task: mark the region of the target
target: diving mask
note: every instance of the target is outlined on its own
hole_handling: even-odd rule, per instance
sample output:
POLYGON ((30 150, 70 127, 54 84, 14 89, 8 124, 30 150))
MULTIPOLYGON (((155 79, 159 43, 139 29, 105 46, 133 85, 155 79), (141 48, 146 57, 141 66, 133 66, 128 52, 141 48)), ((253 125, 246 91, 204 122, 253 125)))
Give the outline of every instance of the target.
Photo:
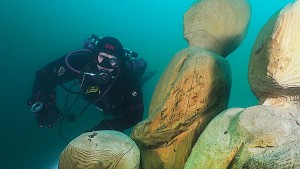
POLYGON ((100 52, 98 56, 97 57, 97 63, 99 70, 100 68, 103 69, 107 69, 108 71, 111 70, 111 71, 119 66, 117 57, 103 52, 100 52))

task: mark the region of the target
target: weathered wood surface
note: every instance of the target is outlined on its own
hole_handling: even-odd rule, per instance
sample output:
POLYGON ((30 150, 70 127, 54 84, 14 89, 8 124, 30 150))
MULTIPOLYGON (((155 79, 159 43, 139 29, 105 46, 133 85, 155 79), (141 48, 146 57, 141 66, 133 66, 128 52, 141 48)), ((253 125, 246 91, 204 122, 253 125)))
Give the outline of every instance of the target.
POLYGON ((210 120, 223 110, 227 108, 230 90, 230 68, 227 60, 208 51, 195 48, 188 48, 178 53, 174 58, 157 86, 151 105, 149 114, 149 118, 138 124, 134 129, 131 136, 140 148, 142 156, 142 162, 143 168, 182 168, 189 154, 194 143, 197 139, 200 133, 210 120))
POLYGON ((300 3, 298 0, 296 3, 290 4, 272 16, 259 33, 256 41, 253 47, 249 65, 249 83, 253 92, 259 100, 260 103, 265 102, 266 98, 275 98, 288 95, 299 97, 299 91, 294 89, 299 88, 300 78, 300 38, 300 3))
POLYGON ((62 153, 60 157, 59 164, 59 169, 138 169, 140 162, 140 152, 138 148, 134 142, 126 135, 122 133, 115 131, 103 130, 101 131, 84 133, 69 143, 62 153))
POLYGON ((225 57, 235 50, 240 44, 246 35, 250 17, 251 13, 250 5, 247 0, 197 0, 193 6, 187 11, 184 17, 184 38, 188 41, 190 46, 196 46, 207 49, 224 57, 225 57))
POLYGON ((141 153, 141 167, 146 169, 151 168, 182 169, 189 155, 194 144, 208 123, 218 114, 227 108, 229 99, 231 84, 231 74, 229 62, 224 58, 230 53, 240 44, 245 35, 250 17, 250 7, 247 1, 241 0, 205 0, 198 1, 189 9, 185 15, 185 37, 189 43, 189 47, 178 52, 173 58, 164 72, 156 87, 150 106, 147 119, 136 125, 131 134, 132 139, 136 142, 140 149, 141 153), (228 26, 228 22, 236 24, 234 26, 228 26), (243 8, 244 13, 239 13, 240 8, 243 8), (223 23, 223 18, 229 21, 223 23), (205 7, 210 8, 208 12, 205 7), (229 18, 226 16, 233 16, 229 18))
POLYGON ((299 65, 300 61, 300 1, 288 5, 277 13, 273 15, 260 32, 253 47, 252 53, 249 66, 249 80, 252 90, 258 99, 261 105, 254 106, 246 108, 234 108, 226 110, 217 116, 206 128, 195 145, 189 158, 185 166, 186 169, 227 168, 300 168, 300 151, 299 147, 300 139, 300 103, 299 99, 300 89, 300 69, 299 65))

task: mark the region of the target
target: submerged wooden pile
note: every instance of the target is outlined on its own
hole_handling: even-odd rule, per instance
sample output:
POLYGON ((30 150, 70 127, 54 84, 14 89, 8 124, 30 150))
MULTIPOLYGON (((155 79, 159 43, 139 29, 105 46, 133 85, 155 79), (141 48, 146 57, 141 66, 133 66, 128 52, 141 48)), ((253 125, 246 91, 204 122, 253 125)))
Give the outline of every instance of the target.
POLYGON ((141 167, 146 169, 151 168, 182 169, 195 143, 205 127, 214 117, 227 108, 229 99, 231 84, 231 75, 229 62, 224 58, 237 48, 245 36, 250 16, 250 8, 247 0, 202 0, 195 3, 186 13, 184 19, 184 35, 189 44, 187 48, 182 50, 175 55, 164 72, 157 85, 152 99, 147 119, 136 125, 132 132, 131 137, 137 144, 141 152, 141 167))
POLYGON ((225 58, 239 46, 245 36, 250 18, 250 7, 247 0, 200 0, 195 2, 185 15, 184 22, 184 35, 189 44, 187 48, 178 52, 172 59, 158 83, 153 96, 148 114, 148 118, 135 126, 130 138, 122 133, 114 131, 104 131, 85 133, 72 141, 62 153, 59 164, 59 169, 80 168, 161 168, 171 169, 182 168, 190 169, 223 168, 300 168, 300 71, 300 1, 296 0, 272 16, 260 32, 253 47, 249 67, 249 81, 252 91, 258 99, 260 104, 256 106, 245 108, 232 108, 226 110, 230 94, 231 80, 230 65, 225 58))
POLYGON ((73 140, 68 145, 61 154, 59 162, 59 169, 138 169, 140 162, 140 152, 138 148, 134 142, 126 135, 120 132, 115 131, 111 130, 105 130, 101 131, 84 133, 73 140))
POLYGON ((226 110, 216 117, 206 128, 195 145, 191 154, 184 168, 206 169, 207 168, 300 168, 300 162, 300 95, 300 21, 300 0, 290 4, 272 16, 262 29, 259 34, 253 48, 249 65, 249 82, 252 90, 259 101, 260 105, 246 108, 235 108, 226 110))

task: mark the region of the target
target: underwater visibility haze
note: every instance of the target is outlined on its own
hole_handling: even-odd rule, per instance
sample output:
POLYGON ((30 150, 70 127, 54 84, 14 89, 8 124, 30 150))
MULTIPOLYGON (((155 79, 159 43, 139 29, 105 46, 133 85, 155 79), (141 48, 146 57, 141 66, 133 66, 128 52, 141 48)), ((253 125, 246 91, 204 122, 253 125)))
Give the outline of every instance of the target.
MULTIPOLYGON (((46 0, 42 1, 34 0, 23 1, 19 0, 2 0, 0 8, 0 49, 1 55, 0 59, 1 81, 0 87, 1 97, 0 107, 1 125, 1 137, 0 144, 2 152, 0 158, 1 168, 10 169, 35 169, 48 169, 57 168, 58 159, 61 152, 67 144, 61 137, 59 133, 59 125, 52 128, 38 128, 33 115, 26 106, 26 100, 30 97, 35 72, 49 62, 54 60, 69 52, 82 48, 83 41, 92 34, 100 36, 113 36, 119 39, 124 46, 138 52, 139 56, 148 62, 148 71, 157 70, 156 75, 143 85, 145 107, 144 118, 146 118, 148 109, 155 86, 165 68, 173 56, 188 45, 183 36, 183 16, 195 0, 155 0, 151 1, 135 0, 130 1, 112 0, 108 1, 98 0, 67 0, 63 1, 53 0, 46 0)), ((231 65, 232 75, 232 86, 229 107, 247 107, 258 104, 250 89, 247 76, 248 72, 248 64, 252 46, 260 29, 273 14, 293 0, 284 0, 278 1, 266 0, 262 1, 256 0, 249 0, 252 8, 252 14, 247 36, 238 49, 227 57, 231 65)), ((66 140, 71 140, 98 123, 103 116, 94 106, 90 106, 83 116, 74 122, 65 122, 61 127, 61 133, 66 140)), ((58 96, 57 101, 59 107, 63 108, 65 104, 66 92, 58 87, 57 92, 58 96)), ((76 115, 87 103, 80 98, 72 110, 76 115)), ((130 129, 124 133, 129 134, 130 129)))

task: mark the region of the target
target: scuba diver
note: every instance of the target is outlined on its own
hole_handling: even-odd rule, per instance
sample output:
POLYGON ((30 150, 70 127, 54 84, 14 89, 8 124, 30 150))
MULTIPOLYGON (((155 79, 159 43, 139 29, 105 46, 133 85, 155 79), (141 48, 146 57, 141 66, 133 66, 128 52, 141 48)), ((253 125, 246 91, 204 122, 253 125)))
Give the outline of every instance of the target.
POLYGON ((147 75, 144 74, 148 64, 142 59, 136 59, 137 53, 123 47, 120 41, 116 38, 107 36, 102 38, 93 35, 87 41, 82 50, 72 52, 50 63, 37 72, 34 84, 31 98, 27 100, 28 107, 35 115, 35 119, 40 127, 52 127, 66 119, 70 121, 76 120, 87 109, 90 104, 94 104, 98 108, 106 115, 112 115, 113 119, 103 119, 98 125, 87 131, 106 130, 110 130, 123 131, 135 125, 143 119, 144 106, 141 86, 144 81, 149 79, 154 75, 154 71, 147 75), (78 94, 89 102, 78 115, 72 114, 68 114, 69 110, 62 113, 56 105, 56 95, 55 88, 59 85, 69 92, 78 94), (76 79, 79 87, 79 92, 75 92, 67 88, 63 84, 76 79))

